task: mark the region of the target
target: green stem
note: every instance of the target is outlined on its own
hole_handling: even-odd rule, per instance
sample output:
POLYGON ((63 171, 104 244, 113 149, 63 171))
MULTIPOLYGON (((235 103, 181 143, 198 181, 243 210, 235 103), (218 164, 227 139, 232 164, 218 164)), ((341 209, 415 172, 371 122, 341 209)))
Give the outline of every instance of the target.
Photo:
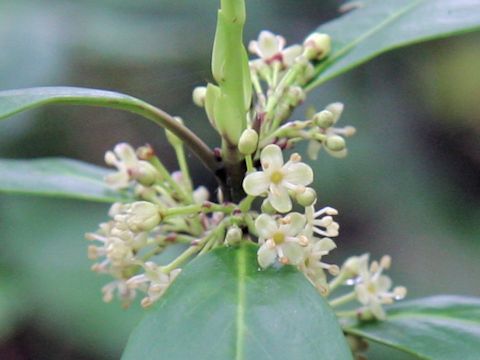
POLYGON ((346 294, 334 299, 330 301, 329 302, 330 306, 333 307, 337 307, 343 305, 352 301, 356 299, 356 294, 353 290, 352 292, 346 294))
MULTIPOLYGON (((187 187, 187 191, 189 194, 191 193, 193 189, 192 182, 184 150, 183 145, 178 145, 174 147, 174 148, 177 158, 180 170, 183 176, 185 183, 187 187)), ((192 200, 192 196, 190 195, 190 200, 192 200)))
POLYGON ((155 167, 160 174, 162 178, 163 179, 167 182, 178 196, 183 200, 190 200, 189 194, 172 178, 170 173, 159 159, 158 157, 154 156, 149 160, 151 164, 155 167))
POLYGON ((342 285, 346 281, 348 277, 346 276, 345 272, 341 272, 337 277, 333 278, 329 284, 328 283, 329 291, 332 292, 338 287, 342 285))

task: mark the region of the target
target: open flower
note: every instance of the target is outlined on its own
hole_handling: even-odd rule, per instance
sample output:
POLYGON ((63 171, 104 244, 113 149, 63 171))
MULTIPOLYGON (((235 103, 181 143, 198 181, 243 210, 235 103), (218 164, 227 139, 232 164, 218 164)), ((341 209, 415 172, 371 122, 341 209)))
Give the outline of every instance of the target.
POLYGON ((247 194, 255 196, 268 196, 268 200, 276 211, 284 213, 289 212, 292 208, 292 202, 288 191, 290 190, 296 193, 300 193, 305 191, 305 186, 313 182, 313 171, 307 164, 300 162, 301 158, 299 154, 293 154, 288 162, 284 164, 282 152, 279 146, 272 144, 267 146, 262 150, 260 158, 263 171, 259 171, 248 174, 243 181, 243 188, 247 194))
POLYGON ((122 189, 127 188, 132 180, 137 180, 143 185, 148 186, 154 183, 158 175, 157 170, 149 163, 138 158, 133 147, 126 143, 121 143, 116 145, 113 151, 106 152, 105 157, 105 162, 111 166, 115 166, 118 170, 118 172, 107 175, 105 178, 106 183, 111 187, 115 189, 122 189))
POLYGON ((281 58, 281 53, 285 45, 286 41, 282 36, 276 35, 269 31, 263 30, 265 31, 261 31, 257 40, 252 40, 249 44, 249 51, 254 54, 258 56, 267 63, 276 60, 277 58, 281 58))
POLYGON ((397 300, 403 299, 406 295, 407 289, 402 286, 395 287, 391 292, 392 280, 387 276, 382 274, 383 270, 389 268, 391 263, 391 258, 388 256, 383 256, 379 264, 377 261, 373 261, 368 269, 365 263, 362 269, 359 269, 359 277, 355 286, 355 291, 358 301, 364 305, 371 313, 376 318, 382 320, 386 319, 386 314, 382 306, 384 304, 390 304, 397 300))
POLYGON ((300 264, 299 268, 306 276, 313 285, 325 296, 328 292, 328 288, 325 270, 326 270, 333 275, 338 275, 339 269, 337 265, 329 264, 322 261, 322 257, 328 255, 330 251, 336 248, 334 241, 329 238, 324 238, 308 245, 308 246, 305 250, 305 260, 300 264))
POLYGON ((286 216, 277 220, 271 216, 266 214, 262 214, 255 220, 255 226, 259 236, 259 242, 261 246, 258 252, 258 261, 261 267, 265 268, 271 265, 278 258, 281 263, 297 265, 304 259, 304 247, 308 245, 308 238, 301 234, 306 222, 305 217, 298 213, 291 213, 286 216))

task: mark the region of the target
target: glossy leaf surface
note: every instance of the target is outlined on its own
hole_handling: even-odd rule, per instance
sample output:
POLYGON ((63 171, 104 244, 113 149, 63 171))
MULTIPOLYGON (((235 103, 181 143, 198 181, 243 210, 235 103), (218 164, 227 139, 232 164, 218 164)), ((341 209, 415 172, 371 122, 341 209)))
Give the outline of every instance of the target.
POLYGON ((221 248, 200 257, 187 266, 177 280, 154 308, 147 313, 144 319, 132 334, 122 359, 209 359, 305 359, 344 360, 351 359, 351 354, 333 312, 323 299, 301 274, 292 267, 259 271, 256 259, 256 246, 251 245, 240 248, 221 248))
POLYGON ((69 159, 59 158, 44 158, 46 159, 24 160, 14 160, 0 159, 0 192, 25 194, 79 199, 100 202, 107 202, 124 201, 129 198, 127 194, 123 194, 109 189, 103 180, 104 176, 110 172, 107 169, 78 161, 69 159))
POLYGON ((306 87, 311 89, 383 53, 393 49, 424 41, 446 37, 465 32, 480 30, 480 0, 365 0, 351 3, 358 4, 358 8, 343 16, 319 27, 316 31, 329 34, 333 42, 332 52, 328 58, 317 67, 317 77, 306 87))
POLYGON ((389 308, 387 321, 381 322, 375 322, 345 327, 347 333, 359 335, 369 340, 395 348, 411 354, 421 359, 436 360, 450 360, 454 359, 475 360, 479 358, 480 350, 480 298, 453 296, 435 296, 417 300, 401 302, 389 308))

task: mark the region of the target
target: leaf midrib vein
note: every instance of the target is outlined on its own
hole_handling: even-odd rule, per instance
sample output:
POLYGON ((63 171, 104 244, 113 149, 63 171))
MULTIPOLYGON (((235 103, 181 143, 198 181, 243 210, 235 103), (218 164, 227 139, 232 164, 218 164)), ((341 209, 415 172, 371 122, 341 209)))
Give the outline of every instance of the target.
POLYGON ((244 344, 246 327, 245 324, 246 291, 245 280, 246 282, 246 250, 244 246, 237 251, 237 296, 236 319, 236 349, 235 360, 244 360, 244 344))

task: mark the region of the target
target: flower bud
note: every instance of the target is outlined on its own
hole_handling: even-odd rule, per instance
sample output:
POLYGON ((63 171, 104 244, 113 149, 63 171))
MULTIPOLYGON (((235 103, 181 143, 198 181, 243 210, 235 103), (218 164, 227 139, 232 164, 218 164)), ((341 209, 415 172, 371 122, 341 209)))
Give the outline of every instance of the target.
POLYGON ((334 123, 338 122, 337 121, 340 117, 343 112, 344 108, 344 104, 340 102, 334 102, 336 103, 329 104, 326 108, 326 110, 330 111, 334 116, 334 123))
POLYGON ((346 147, 345 139, 338 135, 331 135, 333 136, 328 136, 325 142, 325 144, 326 148, 333 152, 338 152, 344 150, 346 147))
POLYGON ((205 105, 205 100, 207 89, 207 88, 203 86, 198 86, 200 87, 196 87, 193 91, 192 96, 194 104, 200 107, 204 107, 205 105))
POLYGON ((159 174, 155 167, 149 163, 145 161, 139 161, 137 166, 132 172, 132 177, 136 180, 142 185, 147 186, 147 187, 153 185, 158 178, 159 174))
POLYGON ((230 227, 227 231, 225 238, 225 243, 228 245, 235 245, 239 243, 242 239, 243 233, 241 229, 237 226, 235 225, 230 227))
POLYGON ((255 130, 251 129, 246 129, 242 134, 239 140, 238 148, 240 152, 244 155, 250 155, 252 154, 256 151, 258 142, 258 134, 255 130))
POLYGON ((306 98, 306 94, 304 90, 301 87, 297 86, 293 86, 288 89, 287 96, 288 102, 290 106, 295 107, 302 103, 306 98))
POLYGON ((302 206, 306 207, 310 206, 314 204, 317 198, 315 190, 313 188, 307 187, 304 192, 296 194, 296 201, 302 206))
POLYGON ((307 59, 312 60, 321 60, 327 56, 331 49, 331 39, 329 35, 321 33, 313 33, 306 38, 304 42, 304 55, 307 59))
POLYGON ((139 232, 152 230, 156 226, 160 223, 161 219, 158 207, 154 204, 144 201, 140 201, 132 204, 128 212, 128 216, 126 220, 127 224, 132 231, 139 232))
POLYGON ((334 124, 335 120, 333 113, 327 110, 322 110, 324 111, 319 112, 314 115, 312 119, 315 124, 321 128, 326 129, 330 127, 334 124))

